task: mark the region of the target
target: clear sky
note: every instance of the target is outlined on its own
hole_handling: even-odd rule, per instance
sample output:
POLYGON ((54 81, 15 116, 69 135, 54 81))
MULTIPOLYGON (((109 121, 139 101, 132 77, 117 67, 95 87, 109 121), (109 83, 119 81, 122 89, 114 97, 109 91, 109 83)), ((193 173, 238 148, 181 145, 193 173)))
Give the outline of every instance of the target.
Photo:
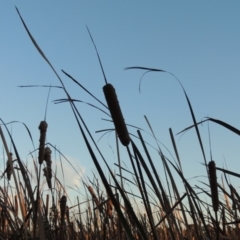
MULTIPOLYGON (((17 6, 29 29, 43 51, 61 77, 72 97, 102 107, 98 103, 64 75, 61 68, 70 74, 102 101, 105 102, 102 89, 104 81, 94 48, 85 26, 88 25, 98 49, 108 81, 115 87, 126 123, 149 130, 143 115, 147 116, 158 138, 173 152, 168 129, 172 128, 175 134, 192 124, 190 112, 181 87, 173 77, 165 73, 150 73, 143 78, 141 95, 137 89, 142 72, 138 70, 124 71, 124 67, 139 66, 163 69, 176 75, 181 81, 191 101, 197 122, 208 116, 219 119, 239 128, 240 52, 240 13, 240 1, 160 1, 45 1, 0 1, 0 28, 1 32, 0 43, 0 116, 5 122, 16 121, 24 122, 30 130, 36 147, 38 147, 39 132, 38 125, 43 120, 48 92, 48 88, 19 88, 20 85, 60 85, 58 80, 31 42, 15 10, 17 6)), ((62 89, 51 89, 47 115, 48 129, 47 140, 61 150, 75 166, 81 166, 86 176, 91 176, 91 171, 95 168, 85 146, 68 102, 56 105, 51 101, 66 97, 62 89)), ((226 163, 229 169, 238 172, 240 168, 240 157, 239 137, 211 122, 210 127, 213 158, 220 167, 226 163)), ((175 136, 185 176, 189 178, 205 174, 205 169, 201 164, 203 160, 195 132, 191 130, 181 137, 175 136)), ((108 117, 99 111, 79 102, 78 107, 94 138, 98 140, 102 135, 94 131, 113 127, 112 123, 100 119, 108 117)), ((29 158, 28 153, 34 149, 25 129, 21 124, 13 124, 10 128, 23 161, 29 158)), ((112 168, 117 160, 113 133, 104 137, 97 143, 112 168)), ((200 127, 208 162, 209 160, 209 145, 207 124, 200 127)), ((64 163, 68 183, 77 183, 76 176, 69 165, 64 163)), ((123 162, 130 166, 129 159, 125 157, 126 150, 121 148, 123 162)), ((159 157, 151 150, 160 172, 161 166, 159 157)), ((193 185, 204 177, 190 180, 193 185)), ((128 128, 131 133, 136 134, 136 129, 128 128)), ((150 137, 145 138, 155 146, 154 142, 150 137)), ((172 160, 171 156, 164 150, 165 154, 172 160)))

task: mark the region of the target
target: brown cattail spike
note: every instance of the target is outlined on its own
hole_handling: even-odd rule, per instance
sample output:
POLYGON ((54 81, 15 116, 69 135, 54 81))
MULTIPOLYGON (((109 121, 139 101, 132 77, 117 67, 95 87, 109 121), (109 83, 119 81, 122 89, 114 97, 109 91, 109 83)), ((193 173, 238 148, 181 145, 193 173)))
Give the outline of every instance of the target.
POLYGON ((60 233, 60 240, 64 240, 65 239, 64 234, 64 218, 66 211, 66 205, 67 199, 65 195, 63 195, 60 200, 60 208, 61 218, 60 233))
POLYGON ((111 200, 110 199, 107 201, 107 205, 106 212, 109 218, 112 218, 113 216, 113 205, 111 200))
POLYGON ((44 159, 48 165, 49 162, 50 164, 51 162, 51 154, 52 152, 50 148, 48 147, 46 147, 44 153, 44 159))
POLYGON ((15 199, 14 210, 16 215, 18 215, 18 202, 17 198, 19 198, 15 195, 14 201, 15 199))
POLYGON ((50 189, 52 189, 51 178, 52 176, 51 169, 47 168, 49 167, 44 167, 43 170, 43 174, 46 178, 47 184, 50 189))
POLYGON ((9 156, 10 154, 9 158, 11 159, 8 159, 6 164, 7 166, 6 167, 7 177, 10 182, 11 176, 13 172, 12 164, 10 164, 10 160, 12 163, 12 155, 14 154, 10 153, 9 156))
POLYGON ((92 196, 93 200, 98 208, 101 213, 103 211, 103 207, 99 201, 92 187, 90 186, 88 186, 88 189, 92 196))
POLYGON ((112 117, 113 122, 115 126, 116 131, 121 142, 124 146, 126 146, 130 143, 130 139, 128 131, 123 117, 119 103, 117 97, 116 92, 114 88, 111 84, 107 84, 103 87, 103 91, 107 102, 107 104, 112 117))
POLYGON ((46 133, 48 125, 46 121, 41 121, 39 127, 40 132, 40 136, 39 143, 40 141, 39 148, 39 155, 38 160, 39 158, 39 164, 42 164, 43 163, 44 155, 44 148, 46 136, 46 133))
POLYGON ((43 169, 44 173, 45 177, 46 175, 47 183, 49 188, 52 188, 51 180, 52 178, 52 172, 51 165, 52 163, 51 158, 51 154, 52 152, 50 148, 48 147, 46 147, 44 151, 44 160, 46 161, 47 167, 43 169))
POLYGON ((61 219, 63 219, 65 214, 66 208, 67 197, 64 195, 63 195, 60 200, 60 205, 61 215, 61 219))
POLYGON ((67 206, 66 205, 66 209, 65 213, 66 211, 66 216, 68 224, 70 223, 69 211, 69 207, 67 206))
POLYGON ((216 213, 218 210, 219 205, 218 192, 217 180, 216 171, 215 163, 214 161, 210 161, 208 165, 209 170, 210 184, 212 200, 213 209, 216 213))

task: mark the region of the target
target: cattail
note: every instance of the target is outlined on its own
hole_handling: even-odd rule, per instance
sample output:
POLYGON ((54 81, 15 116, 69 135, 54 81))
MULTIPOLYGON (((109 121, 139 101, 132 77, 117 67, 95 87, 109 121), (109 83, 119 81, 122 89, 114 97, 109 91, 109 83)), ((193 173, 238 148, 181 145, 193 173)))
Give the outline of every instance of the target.
POLYGON ((113 216, 113 205, 111 200, 110 198, 107 202, 107 205, 106 212, 109 218, 112 218, 113 216))
POLYGON ((65 213, 66 211, 66 216, 68 224, 70 224, 69 210, 69 208, 70 207, 66 206, 66 210, 65 213))
POLYGON ((43 170, 43 174, 46 178, 47 184, 50 189, 52 188, 51 180, 49 176, 49 172, 50 172, 48 168, 49 167, 44 167, 43 170))
POLYGON ((67 199, 65 195, 63 195, 60 200, 60 209, 61 219, 60 234, 60 240, 63 240, 64 238, 63 228, 64 224, 64 218, 66 210, 66 205, 67 199))
POLYGON ((103 90, 107 103, 108 107, 112 117, 113 122, 115 126, 116 131, 121 142, 124 146, 127 146, 129 144, 130 140, 129 134, 123 117, 119 103, 117 97, 116 92, 114 88, 111 84, 107 83, 103 88, 103 90))
POLYGON ((66 206, 67 198, 65 195, 63 195, 60 200, 60 206, 61 220, 61 222, 64 218, 66 210, 66 206))
POLYGON ((15 203, 14 206, 15 204, 14 208, 15 214, 18 215, 18 204, 17 195, 15 195, 14 199, 15 201, 15 203))
POLYGON ((92 196, 93 200, 98 208, 101 213, 103 209, 102 210, 102 206, 99 201, 92 187, 90 186, 88 186, 88 189, 92 196))
POLYGON ((51 158, 51 154, 52 152, 50 148, 49 147, 45 147, 44 156, 44 160, 46 161, 47 165, 51 165, 51 161, 52 163, 51 158))
POLYGON ((38 155, 39 164, 42 164, 44 159, 44 148, 46 136, 46 133, 48 125, 46 121, 41 121, 39 127, 40 132, 40 136, 39 143, 40 141, 39 148, 39 157, 38 155))
POLYGON ((8 159, 6 164, 7 166, 6 167, 7 177, 10 182, 11 176, 13 172, 12 164, 10 164, 10 160, 12 163, 12 155, 14 154, 10 153, 9 155, 9 159, 8 159))
POLYGON ((210 184, 212 200, 213 209, 216 213, 218 210, 219 205, 218 192, 217 180, 216 171, 215 163, 214 161, 210 161, 208 165, 209 170, 210 184))
POLYGON ((51 156, 51 152, 52 152, 50 148, 48 147, 46 147, 44 151, 44 160, 46 161, 47 167, 43 169, 44 173, 44 176, 46 176, 47 183, 49 188, 52 188, 51 180, 52 178, 52 174, 51 163, 52 165, 51 156))

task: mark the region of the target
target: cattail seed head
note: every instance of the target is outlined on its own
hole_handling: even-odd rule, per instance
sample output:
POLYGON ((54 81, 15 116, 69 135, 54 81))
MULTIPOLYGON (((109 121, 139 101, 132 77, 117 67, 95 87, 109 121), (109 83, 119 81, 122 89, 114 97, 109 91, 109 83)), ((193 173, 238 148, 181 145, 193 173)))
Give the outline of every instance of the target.
POLYGON ((65 212, 66 211, 66 207, 67 197, 64 195, 63 195, 60 200, 60 207, 61 215, 61 219, 64 218, 65 212))
POLYGON ((116 92, 114 88, 111 84, 107 83, 103 88, 103 90, 107 103, 108 107, 112 117, 113 122, 115 126, 116 131, 121 142, 124 146, 126 146, 130 143, 130 139, 128 131, 123 117, 122 113, 117 97, 116 92))
POLYGON ((66 209, 65 212, 66 210, 66 215, 68 223, 70 223, 69 211, 69 207, 67 206, 66 205, 66 209))
POLYGON ((112 218, 113 216, 113 205, 111 200, 110 198, 107 202, 107 205, 106 212, 109 218, 112 218))
POLYGON ((44 156, 44 160, 45 160, 47 164, 51 164, 51 154, 52 152, 50 148, 49 147, 45 147, 44 156))
POLYGON ((40 136, 39 143, 40 141, 39 148, 39 154, 38 158, 39 160, 39 164, 42 164, 43 163, 44 155, 44 148, 46 136, 46 133, 48 125, 46 121, 41 121, 39 127, 38 127, 40 131, 40 136))
POLYGON ((210 161, 208 165, 209 170, 210 184, 212 200, 213 209, 216 213, 218 210, 219 205, 218 192, 217 180, 216 171, 215 163, 214 161, 210 161))
POLYGON ((38 127, 41 133, 44 132, 48 131, 47 130, 48 125, 46 121, 41 121, 39 127, 38 127))
POLYGON ((46 178, 47 183, 49 188, 52 189, 51 179, 52 177, 51 169, 47 168, 49 167, 44 167, 43 170, 43 174, 46 178))
POLYGON ((15 201, 14 208, 15 214, 18 215, 18 202, 16 194, 14 200, 15 201))
POLYGON ((14 154, 10 153, 9 156, 10 154, 9 158, 11 159, 8 159, 6 165, 7 177, 10 182, 11 176, 13 172, 12 164, 10 164, 10 160, 12 163, 12 155, 14 154))
POLYGON ((92 196, 92 198, 98 208, 101 213, 103 209, 103 208, 96 195, 92 187, 90 186, 88 186, 88 189, 92 196))
POLYGON ((52 152, 50 148, 48 147, 46 147, 44 153, 44 160, 46 161, 47 167, 47 173, 48 171, 47 177, 49 181, 51 181, 52 175, 52 171, 51 164, 52 166, 51 154, 52 152))

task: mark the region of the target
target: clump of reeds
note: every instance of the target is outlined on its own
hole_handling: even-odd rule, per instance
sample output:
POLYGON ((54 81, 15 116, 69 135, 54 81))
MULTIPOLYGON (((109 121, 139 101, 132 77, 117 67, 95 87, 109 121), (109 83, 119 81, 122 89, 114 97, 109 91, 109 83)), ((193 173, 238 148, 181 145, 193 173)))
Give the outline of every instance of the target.
MULTIPOLYGON (((39 176, 33 176, 31 172, 20 160, 19 155, 17 158, 21 171, 16 167, 17 171, 16 186, 12 186, 9 182, 0 187, 0 239, 44 239, 48 240, 57 239, 64 240, 110 239, 123 240, 128 239, 159 240, 174 239, 178 240, 188 236, 188 240, 205 239, 239 239, 240 233, 238 226, 239 222, 239 215, 240 197, 236 189, 226 180, 229 190, 222 187, 217 182, 217 170, 239 178, 240 174, 217 168, 214 161, 210 161, 208 166, 211 194, 200 187, 196 186, 211 201, 215 214, 221 209, 221 225, 213 218, 207 201, 202 201, 196 191, 187 180, 183 173, 179 156, 173 135, 171 137, 178 163, 174 163, 164 156, 163 152, 159 146, 158 152, 162 161, 165 172, 165 176, 160 178, 156 170, 160 166, 154 165, 144 140, 138 130, 138 132, 143 149, 142 153, 135 143, 131 141, 119 105, 114 87, 106 82, 103 89, 116 130, 121 142, 126 146, 131 142, 132 150, 127 147, 128 155, 133 169, 120 169, 128 173, 126 177, 121 176, 121 181, 123 177, 131 187, 138 188, 139 192, 127 191, 127 186, 119 185, 117 177, 111 174, 115 186, 111 185, 110 180, 105 182, 100 173, 102 169, 99 165, 97 169, 104 186, 103 195, 107 196, 107 201, 99 197, 99 189, 95 190, 93 186, 86 185, 92 197, 85 196, 86 201, 80 201, 76 206, 67 206, 67 196, 62 194, 63 186, 52 171, 51 149, 45 146, 47 126, 46 121, 42 121, 39 126, 40 134, 39 154, 38 159, 40 165, 46 160, 46 166, 43 170, 47 180, 48 188, 51 188, 51 195, 56 190, 58 206, 53 199, 50 214, 48 214, 49 198, 43 199, 45 190, 39 176), (178 183, 171 173, 173 168, 184 183, 185 193, 181 196, 178 189, 178 183), (144 203, 144 214, 133 208, 132 202, 128 199, 139 200, 144 203), (36 200, 33 189, 35 177, 38 181, 38 196, 36 200), (230 198, 234 205, 232 210, 228 205, 228 198, 230 198), (218 190, 224 194, 225 200, 219 197, 218 190), (164 177, 167 182, 167 189, 164 189, 164 177), (55 181, 53 191, 51 180, 55 181), (32 179, 32 184, 29 184, 28 177, 32 179), (111 188, 115 189, 116 193, 112 194, 111 188), (146 162, 150 162, 151 168, 147 166, 146 162), (22 216, 17 213, 21 208, 22 216), (15 189, 20 189, 16 196, 15 189), (37 218, 33 219, 35 210, 37 218), (91 200, 93 204, 89 204, 91 200)), ((89 142, 84 138, 92 159, 96 161, 101 160, 96 158, 89 142)), ((21 18, 30 37, 40 53, 46 61, 45 56, 38 46, 21 18)), ((8 181, 15 168, 9 170, 9 162, 6 169, 8 181)), ((199 142, 202 147, 196 121, 194 120, 194 126, 197 131, 199 142)), ((227 128, 240 135, 238 130, 225 124, 227 128)), ((163 71, 156 69, 140 68, 149 71, 163 71)), ((74 107, 72 99, 68 96, 72 107, 74 107)), ((82 131, 79 119, 75 118, 79 122, 79 127, 82 131)), ((184 89, 185 96, 191 105, 184 89)), ((223 122, 212 120, 223 125, 223 122)), ((74 113, 79 113, 75 107, 74 113)), ((17 151, 13 141, 16 156, 17 151)), ((155 141, 157 139, 152 131, 155 141)), ((191 113, 194 118, 193 112, 191 107, 191 113)), ((13 159, 9 158, 10 164, 13 159)), ((53 69, 52 65, 48 62, 53 69)))

